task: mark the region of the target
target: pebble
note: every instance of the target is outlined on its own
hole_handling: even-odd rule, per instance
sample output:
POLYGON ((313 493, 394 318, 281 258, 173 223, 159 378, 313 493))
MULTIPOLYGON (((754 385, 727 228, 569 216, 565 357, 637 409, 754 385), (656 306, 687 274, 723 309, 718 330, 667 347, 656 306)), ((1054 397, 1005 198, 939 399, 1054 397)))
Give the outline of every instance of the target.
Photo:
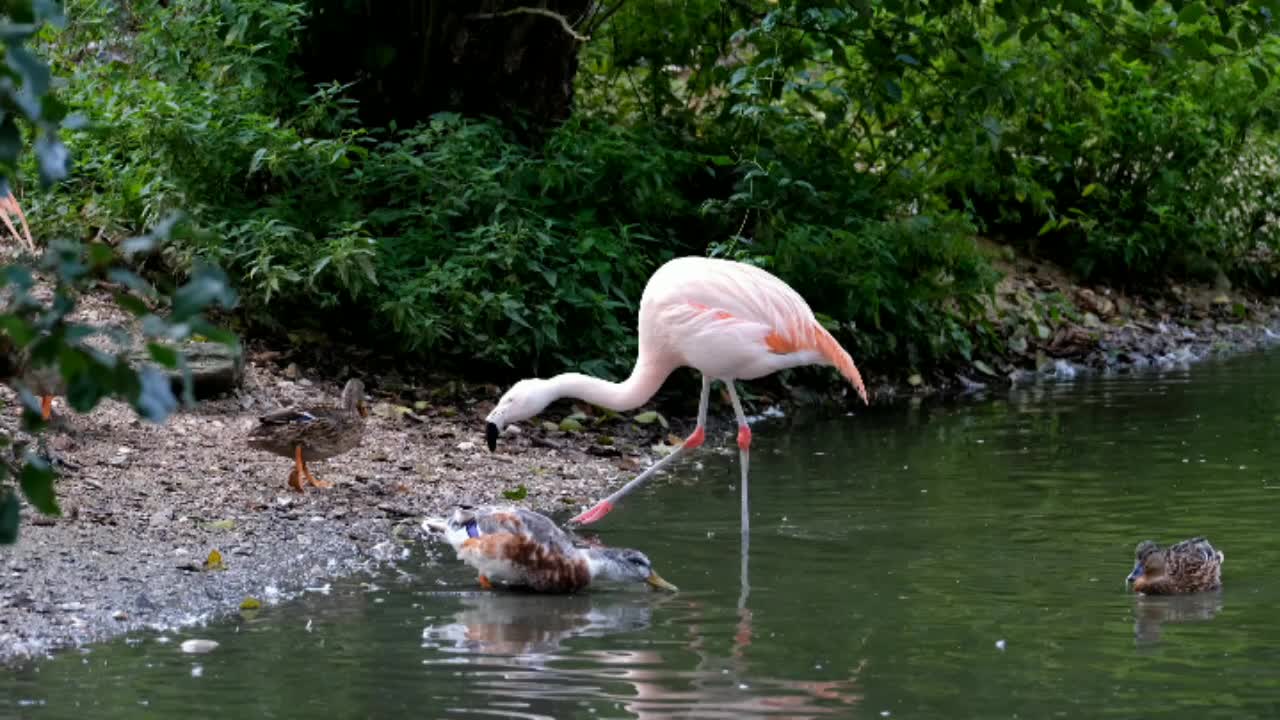
POLYGON ((180 648, 182 652, 192 654, 200 654, 210 652, 218 647, 219 643, 215 641, 206 639, 190 639, 182 642, 180 648))

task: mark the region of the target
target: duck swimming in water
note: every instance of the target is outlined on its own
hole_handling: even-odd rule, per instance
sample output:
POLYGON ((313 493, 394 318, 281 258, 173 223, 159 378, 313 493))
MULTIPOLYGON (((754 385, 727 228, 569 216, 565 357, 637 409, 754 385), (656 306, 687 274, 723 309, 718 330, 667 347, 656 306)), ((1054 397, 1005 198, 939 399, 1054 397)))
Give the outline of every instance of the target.
POLYGON ((1217 550, 1203 536, 1180 542, 1168 548, 1162 549, 1152 541, 1144 541, 1135 548, 1136 564, 1125 583, 1131 583, 1134 591, 1148 595, 1170 595, 1192 593, 1219 589, 1221 585, 1221 567, 1225 557, 1221 551, 1217 550))
POLYGON ((647 556, 637 550, 627 549, 576 546, 570 536, 544 515, 522 508, 493 506, 487 507, 458 506, 448 520, 428 519, 423 522, 424 529, 442 534, 457 553, 457 557, 480 572, 480 585, 490 590, 495 583, 550 593, 572 593, 601 582, 644 582, 655 588, 673 591, 678 589, 655 573, 647 556))

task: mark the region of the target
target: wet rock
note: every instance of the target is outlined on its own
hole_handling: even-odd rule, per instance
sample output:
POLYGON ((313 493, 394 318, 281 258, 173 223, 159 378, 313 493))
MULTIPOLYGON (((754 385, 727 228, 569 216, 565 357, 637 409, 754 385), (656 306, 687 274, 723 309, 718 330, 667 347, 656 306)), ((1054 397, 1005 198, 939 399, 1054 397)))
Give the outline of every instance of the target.
POLYGON ((1080 307, 1087 312, 1092 313, 1101 318, 1108 318, 1116 313, 1116 305, 1111 299, 1088 288, 1079 288, 1076 293, 1076 300, 1080 307))
POLYGON ((219 647, 219 642, 206 639, 190 639, 182 642, 180 648, 183 653, 194 654, 202 654, 210 652, 219 647))

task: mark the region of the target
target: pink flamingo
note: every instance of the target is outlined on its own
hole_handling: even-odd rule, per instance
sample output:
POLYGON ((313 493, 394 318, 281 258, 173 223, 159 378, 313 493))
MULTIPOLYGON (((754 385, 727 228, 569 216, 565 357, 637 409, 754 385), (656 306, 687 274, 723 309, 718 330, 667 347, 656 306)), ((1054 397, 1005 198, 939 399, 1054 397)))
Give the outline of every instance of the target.
POLYGON ((784 369, 807 365, 833 365, 850 381, 865 404, 868 398, 860 374, 850 356, 818 321, 804 299, 783 281, 764 270, 741 262, 685 256, 667 262, 652 275, 642 294, 638 324, 639 340, 638 357, 630 377, 619 384, 577 373, 566 373, 547 379, 523 379, 507 391, 487 417, 486 438, 490 451, 495 450, 498 436, 506 425, 535 416, 557 399, 572 397, 619 412, 633 409, 646 403, 675 369, 688 365, 703 374, 696 428, 683 444, 605 499, 569 522, 586 525, 605 517, 623 497, 639 488, 660 470, 703 444, 711 383, 719 379, 726 387, 737 418, 742 482, 743 530, 746 534, 747 482, 751 433, 733 381, 755 379, 784 369))

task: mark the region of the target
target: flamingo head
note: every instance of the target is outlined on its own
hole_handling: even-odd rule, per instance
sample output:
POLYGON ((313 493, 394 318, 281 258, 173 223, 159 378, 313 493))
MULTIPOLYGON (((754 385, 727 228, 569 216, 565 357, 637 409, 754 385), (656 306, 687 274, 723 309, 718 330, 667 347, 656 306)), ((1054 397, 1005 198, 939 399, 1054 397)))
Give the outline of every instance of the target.
POLYGON ((557 399, 554 385, 548 380, 534 378, 519 381, 504 394, 486 418, 485 438, 490 451, 496 450, 497 440, 503 429, 509 424, 527 419, 538 414, 557 399))

